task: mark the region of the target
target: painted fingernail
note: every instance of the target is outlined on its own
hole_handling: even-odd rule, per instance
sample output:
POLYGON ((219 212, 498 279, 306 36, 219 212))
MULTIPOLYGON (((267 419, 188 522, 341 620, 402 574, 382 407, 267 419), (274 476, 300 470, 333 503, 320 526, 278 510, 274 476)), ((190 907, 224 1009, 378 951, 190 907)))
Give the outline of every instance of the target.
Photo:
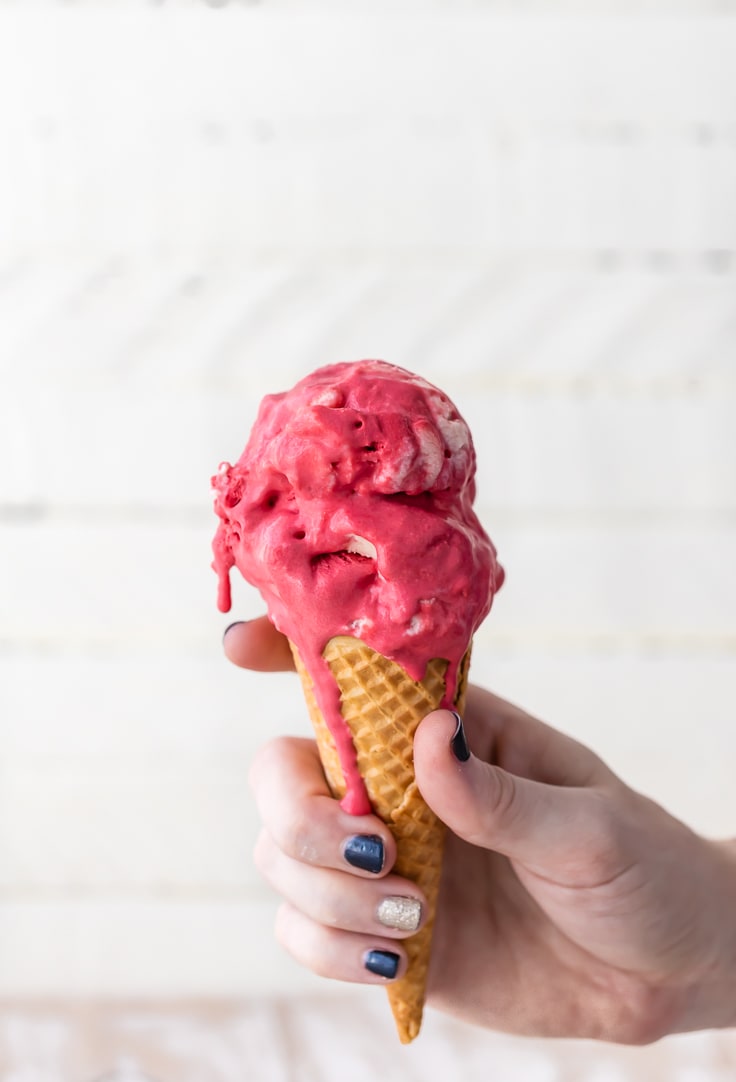
POLYGON ((422 908, 420 900, 406 896, 388 896, 381 901, 376 910, 376 918, 382 925, 393 929, 410 932, 416 931, 421 921, 422 908))
POLYGON ((370 972, 390 980, 394 979, 397 974, 400 960, 400 956, 393 952, 381 950, 370 950, 364 957, 364 966, 370 972))
POLYGON ((231 629, 244 623, 246 621, 239 620, 231 623, 224 630, 222 638, 223 642, 231 629))
POLYGON ((465 733, 461 716, 457 712, 451 711, 457 722, 455 731, 451 741, 451 749, 456 759, 461 762, 465 762, 469 760, 470 756, 470 751, 465 733))
POLYGON ((347 862, 354 867, 375 874, 379 873, 383 869, 385 856, 383 842, 380 836, 372 835, 357 835, 348 839, 344 848, 343 854, 347 862))

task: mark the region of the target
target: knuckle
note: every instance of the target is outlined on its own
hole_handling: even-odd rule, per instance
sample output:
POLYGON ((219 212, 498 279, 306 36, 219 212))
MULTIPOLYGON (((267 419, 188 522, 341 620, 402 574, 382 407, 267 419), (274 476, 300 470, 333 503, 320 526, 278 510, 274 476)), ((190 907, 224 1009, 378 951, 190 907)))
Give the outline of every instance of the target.
POLYGON ((253 850, 253 863, 260 874, 265 876, 271 862, 271 857, 272 843, 270 837, 265 829, 261 829, 255 843, 253 850))
POLYGON ((503 770, 495 770, 486 774, 485 813, 488 827, 493 830, 499 823, 503 823, 505 829, 512 827, 518 805, 516 781, 513 775, 503 770))
POLYGON ((277 942, 281 946, 291 954, 297 956, 291 945, 292 937, 291 928, 293 921, 293 907, 287 902, 283 902, 277 909, 274 924, 274 936, 277 942))
POLYGON ((672 1031, 673 1022, 677 1014, 677 994, 670 989, 654 986, 649 982, 633 975, 619 973, 610 977, 605 987, 605 999, 600 1005, 601 1011, 605 1013, 605 1029, 601 1034, 601 1039, 639 1047, 657 1042, 672 1031))
POLYGON ((505 771, 496 771, 494 775, 495 785, 491 793, 490 809, 494 817, 506 820, 512 815, 517 805, 516 781, 513 775, 505 771))
POLYGON ((330 928, 338 929, 343 927, 344 919, 339 906, 323 903, 320 915, 320 923, 330 928))
POLYGON ((304 917, 291 903, 284 902, 277 911, 274 930, 275 937, 280 946, 288 952, 296 961, 319 976, 329 977, 334 975, 334 965, 331 961, 333 953, 330 949, 331 937, 334 933, 304 917))
POLYGON ((317 849, 314 839, 314 825, 311 818, 303 808, 297 807, 292 810, 290 816, 281 825, 278 841, 279 847, 289 856, 303 863, 316 863, 317 849))
POLYGON ((588 807, 586 811, 586 839, 583 847, 585 860, 590 874, 597 881, 604 882, 619 874, 624 863, 624 833, 621 819, 609 799, 603 793, 591 793, 588 807))
POLYGON ((248 774, 248 780, 251 791, 255 793, 273 775, 275 767, 282 762, 290 745, 290 738, 281 736, 268 741, 257 750, 252 760, 248 774))

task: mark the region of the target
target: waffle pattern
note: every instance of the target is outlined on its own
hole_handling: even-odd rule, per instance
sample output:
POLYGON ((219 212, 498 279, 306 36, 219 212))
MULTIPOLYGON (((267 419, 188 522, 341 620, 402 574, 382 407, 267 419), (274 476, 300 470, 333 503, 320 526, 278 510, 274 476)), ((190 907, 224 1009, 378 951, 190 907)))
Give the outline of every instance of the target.
MULTIPOLYGON (((342 636, 330 639, 323 653, 341 692, 341 713, 353 736, 358 766, 375 813, 391 828, 397 842, 397 859, 393 871, 417 883, 428 898, 429 916, 421 931, 404 941, 409 961, 406 976, 386 987, 400 1038, 406 1044, 419 1033, 425 996, 433 925, 441 872, 444 827, 423 800, 416 786, 413 765, 413 737, 419 722, 442 702, 448 661, 436 658, 429 662, 423 682, 414 682, 401 667, 354 638, 342 636)), ((345 785, 335 746, 317 704, 310 676, 292 645, 328 782, 336 798, 345 795, 345 785)), ((469 650, 461 667, 456 704, 463 707, 469 661, 469 650)))

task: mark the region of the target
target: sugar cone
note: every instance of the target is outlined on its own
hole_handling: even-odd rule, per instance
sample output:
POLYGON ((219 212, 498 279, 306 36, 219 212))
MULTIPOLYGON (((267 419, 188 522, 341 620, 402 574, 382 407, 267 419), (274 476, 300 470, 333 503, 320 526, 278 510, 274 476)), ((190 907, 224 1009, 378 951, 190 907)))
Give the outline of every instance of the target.
MULTIPOLYGON (((419 885, 427 897, 429 910, 423 929, 403 942, 409 959, 406 975, 386 987, 401 1041, 406 1044, 418 1036, 425 997, 433 926, 440 879, 445 828, 422 798, 416 785, 413 764, 413 737, 419 722, 441 703, 445 689, 446 659, 432 659, 420 684, 413 681, 401 667, 352 637, 340 636, 330 640, 322 653, 341 692, 341 713, 352 734, 358 765, 375 813, 391 828, 397 843, 397 858, 393 871, 419 885)), ((312 681, 293 643, 292 650, 318 743, 324 771, 333 794, 340 799, 345 794, 345 784, 335 744, 317 704, 312 681)), ((470 653, 469 649, 461 665, 455 702, 459 710, 463 709, 470 653)))

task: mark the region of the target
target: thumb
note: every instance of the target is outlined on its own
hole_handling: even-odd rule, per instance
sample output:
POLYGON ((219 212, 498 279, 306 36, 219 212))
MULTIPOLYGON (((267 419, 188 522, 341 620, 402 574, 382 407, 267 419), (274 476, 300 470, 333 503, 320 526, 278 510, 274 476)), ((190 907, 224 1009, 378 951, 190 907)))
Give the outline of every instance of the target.
POLYGON ((417 782, 423 796, 436 815, 457 835, 474 845, 498 852, 540 874, 560 870, 560 865, 577 864, 600 845, 601 815, 595 793, 590 789, 549 785, 518 776, 470 755, 465 761, 452 750, 463 742, 462 729, 455 714, 445 709, 428 714, 417 729, 414 745, 414 757, 417 782))

